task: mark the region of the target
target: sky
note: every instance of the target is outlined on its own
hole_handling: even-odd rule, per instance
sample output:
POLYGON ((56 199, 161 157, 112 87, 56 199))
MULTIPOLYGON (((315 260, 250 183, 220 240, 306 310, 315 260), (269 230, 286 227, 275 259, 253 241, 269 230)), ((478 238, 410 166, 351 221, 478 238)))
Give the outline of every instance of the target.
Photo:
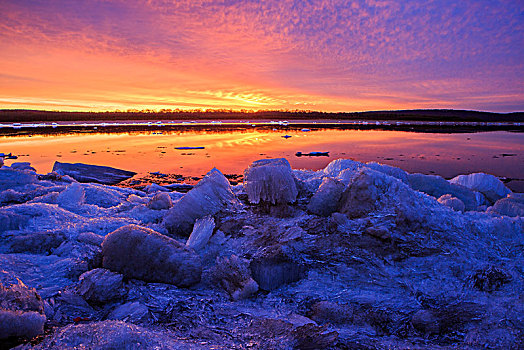
POLYGON ((328 0, 88 0, 0 0, 0 108, 15 108, 93 111, 139 109, 212 109, 356 111, 427 108, 466 109, 502 112, 524 111, 524 0, 362 0, 350 1, 328 0))

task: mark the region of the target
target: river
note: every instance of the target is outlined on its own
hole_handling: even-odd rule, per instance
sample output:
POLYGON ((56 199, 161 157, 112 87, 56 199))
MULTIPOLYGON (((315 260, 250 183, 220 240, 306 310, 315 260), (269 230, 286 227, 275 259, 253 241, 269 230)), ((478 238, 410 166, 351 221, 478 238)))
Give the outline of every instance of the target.
POLYGON ((495 128, 415 126, 308 124, 298 124, 283 125, 264 123, 252 124, 226 123, 222 124, 204 123, 196 124, 108 125, 64 125, 42 127, 0 128, 0 153, 11 153, 18 156, 18 160, 6 160, 6 165, 19 161, 30 162, 39 174, 50 172, 55 161, 104 165, 134 171, 142 175, 154 172, 200 177, 215 166, 225 174, 240 174, 252 161, 263 158, 286 157, 294 168, 320 169, 336 158, 349 158, 363 162, 374 161, 399 167, 407 171, 441 175, 446 178, 476 172, 486 172, 502 178, 513 191, 524 192, 524 133, 521 126, 506 128, 495 128), (311 152, 327 152, 321 156, 307 156, 311 152), (176 149, 181 147, 198 149, 176 149))

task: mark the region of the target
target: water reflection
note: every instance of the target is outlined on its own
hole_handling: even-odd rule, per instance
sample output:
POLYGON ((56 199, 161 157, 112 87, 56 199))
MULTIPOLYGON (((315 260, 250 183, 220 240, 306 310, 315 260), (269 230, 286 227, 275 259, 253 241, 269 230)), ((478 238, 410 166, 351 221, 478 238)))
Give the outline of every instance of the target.
MULTIPOLYGON (((93 130, 55 130, 38 133, 32 130, 0 135, 0 152, 20 155, 19 161, 30 161, 40 174, 51 171, 54 161, 77 162, 111 166, 134 171, 141 174, 158 171, 168 173, 200 176, 215 166, 225 173, 241 173, 252 161, 262 158, 286 157, 294 168, 321 169, 333 159, 344 157, 366 162, 375 161, 400 167, 410 172, 435 173, 448 178, 458 174, 482 171, 509 178, 524 178, 524 133, 503 131, 447 133, 441 129, 422 132, 358 128, 313 128, 308 132, 301 131, 302 126, 275 129, 271 127, 221 127, 206 126, 198 128, 179 127, 175 129, 159 128, 142 130, 126 129, 97 131, 93 130), (329 152, 329 157, 296 157, 296 152, 329 152), (204 147, 204 149, 176 150, 175 147, 204 147), (283 138, 284 134, 292 137, 283 138)), ((524 181, 510 181, 509 186, 515 190, 524 191, 524 181)))

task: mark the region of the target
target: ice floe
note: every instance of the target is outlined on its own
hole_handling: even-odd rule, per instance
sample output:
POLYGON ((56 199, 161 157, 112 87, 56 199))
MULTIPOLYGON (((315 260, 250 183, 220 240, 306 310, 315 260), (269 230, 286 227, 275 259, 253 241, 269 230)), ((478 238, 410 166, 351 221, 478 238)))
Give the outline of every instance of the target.
POLYGON ((187 193, 178 193, 169 187, 149 186, 145 191, 92 183, 83 183, 56 173, 37 175, 28 164, 16 168, 4 166, 0 170, 0 339, 23 349, 116 348, 241 349, 246 348, 319 349, 352 348, 357 344, 370 348, 522 348, 524 265, 524 200, 521 193, 512 193, 496 178, 486 174, 472 174, 449 181, 437 176, 407 173, 401 169, 373 162, 367 164, 347 159, 334 160, 321 171, 292 169, 285 158, 256 161, 245 172, 244 183, 232 187, 222 173, 214 168, 187 193))

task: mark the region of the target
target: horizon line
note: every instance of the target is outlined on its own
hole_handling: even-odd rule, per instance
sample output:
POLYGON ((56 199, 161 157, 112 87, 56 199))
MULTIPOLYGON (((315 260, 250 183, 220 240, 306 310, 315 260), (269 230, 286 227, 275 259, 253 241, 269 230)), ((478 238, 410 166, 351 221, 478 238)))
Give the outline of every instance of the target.
POLYGON ((168 109, 164 108, 158 109, 152 109, 148 108, 144 109, 131 108, 124 110, 117 109, 109 110, 61 110, 18 108, 0 108, 0 112, 14 112, 18 111, 50 113, 78 113, 101 114, 107 113, 152 114, 165 114, 188 113, 241 113, 245 114, 268 113, 295 113, 312 114, 316 113, 325 114, 351 114, 374 113, 397 112, 451 111, 458 112, 486 113, 495 114, 505 114, 524 113, 524 111, 519 110, 508 112, 497 112, 485 110, 464 109, 442 108, 427 108, 405 109, 391 109, 375 110, 353 111, 328 111, 300 109, 237 109, 215 108, 203 108, 181 109, 182 108, 168 109))

